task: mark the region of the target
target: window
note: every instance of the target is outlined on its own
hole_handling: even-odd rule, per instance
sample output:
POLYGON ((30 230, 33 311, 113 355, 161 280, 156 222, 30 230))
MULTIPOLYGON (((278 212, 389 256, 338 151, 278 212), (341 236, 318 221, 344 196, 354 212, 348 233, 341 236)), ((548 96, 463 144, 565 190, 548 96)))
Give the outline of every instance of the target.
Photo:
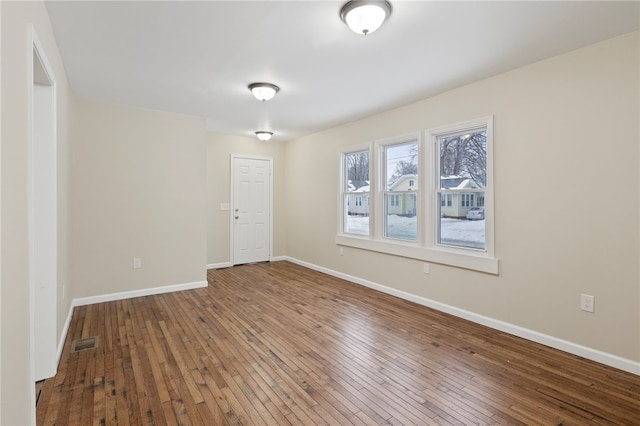
POLYGON ((452 205, 452 198, 453 200, 452 194, 442 194, 441 199, 441 207, 451 207, 452 205))
POLYGON ((344 153, 343 156, 343 173, 342 196, 344 208, 343 232, 350 234, 366 235, 370 235, 369 216, 369 150, 344 153))
MULTIPOLYGON (((474 206, 473 201, 474 195, 472 194, 461 194, 461 206, 464 207, 472 207, 474 206)), ((452 194, 448 194, 446 195, 450 195, 452 194)))
POLYGON ((418 155, 419 151, 417 138, 405 142, 380 145, 383 157, 383 165, 385 180, 383 194, 385 200, 383 236, 389 238, 411 241, 417 241, 417 195, 415 191, 415 182, 418 175, 419 166, 418 155))
POLYGON ((341 153, 342 163, 340 230, 336 238, 337 244, 497 274, 499 262, 494 258, 492 164, 492 116, 472 121, 428 130, 423 139, 417 135, 401 137, 373 142, 371 146, 357 148, 341 153), (361 201, 352 201, 352 197, 360 197, 361 201))
POLYGON ((459 198, 459 209, 441 209, 441 214, 437 215, 437 243, 445 246, 484 250, 486 245, 485 222, 485 215, 473 212, 468 214, 471 209, 478 206, 477 201, 482 200, 483 207, 487 181, 487 134, 486 125, 475 129, 466 129, 461 132, 446 133, 437 135, 435 143, 436 157, 439 165, 436 177, 437 184, 436 189, 437 196, 441 201, 444 197, 459 198))

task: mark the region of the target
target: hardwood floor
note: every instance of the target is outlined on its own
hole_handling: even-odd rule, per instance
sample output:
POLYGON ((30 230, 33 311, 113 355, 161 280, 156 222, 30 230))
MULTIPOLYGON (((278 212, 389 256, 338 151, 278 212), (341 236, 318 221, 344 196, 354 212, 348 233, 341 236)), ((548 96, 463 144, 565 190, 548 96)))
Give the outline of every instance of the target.
POLYGON ((83 306, 75 309, 57 376, 45 381, 37 408, 38 425, 136 425, 140 424, 249 425, 323 424, 336 425, 397 424, 582 425, 591 424, 640 425, 640 377, 570 355, 286 262, 273 262, 208 271, 209 288, 83 306), (98 348, 71 353, 71 341, 98 335, 98 348))

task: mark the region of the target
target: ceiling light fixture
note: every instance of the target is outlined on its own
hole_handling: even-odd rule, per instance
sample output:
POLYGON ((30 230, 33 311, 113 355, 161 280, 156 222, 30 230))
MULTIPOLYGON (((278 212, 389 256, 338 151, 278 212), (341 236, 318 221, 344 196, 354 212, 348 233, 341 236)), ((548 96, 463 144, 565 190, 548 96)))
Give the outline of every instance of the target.
POLYGON ((350 0, 344 5, 340 11, 340 18, 348 25, 350 29, 358 34, 366 35, 375 32, 389 16, 392 10, 391 4, 385 0, 350 0))
POLYGON ((279 90, 279 87, 273 84, 267 83, 251 83, 248 87, 252 93, 258 100, 265 101, 272 99, 279 90))
POLYGON ((273 132, 265 131, 256 131, 255 133, 259 140, 263 141, 267 141, 270 140, 273 135, 273 132))

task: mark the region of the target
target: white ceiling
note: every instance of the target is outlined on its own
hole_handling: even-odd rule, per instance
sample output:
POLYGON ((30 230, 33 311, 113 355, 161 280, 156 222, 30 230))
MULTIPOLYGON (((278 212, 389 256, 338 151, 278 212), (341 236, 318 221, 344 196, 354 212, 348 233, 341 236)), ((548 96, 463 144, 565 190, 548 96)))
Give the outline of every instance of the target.
POLYGON ((255 130, 275 131, 274 140, 286 140, 309 134, 437 94, 446 90, 640 28, 640 2, 552 2, 451 2, 391 0, 394 9, 389 20, 376 32, 364 37, 351 32, 338 16, 343 1, 289 1, 48 1, 47 7, 72 89, 77 96, 94 100, 207 117, 209 129, 221 133, 251 136, 255 130), (246 85, 261 80, 281 86, 274 100, 262 104, 251 96, 246 85))

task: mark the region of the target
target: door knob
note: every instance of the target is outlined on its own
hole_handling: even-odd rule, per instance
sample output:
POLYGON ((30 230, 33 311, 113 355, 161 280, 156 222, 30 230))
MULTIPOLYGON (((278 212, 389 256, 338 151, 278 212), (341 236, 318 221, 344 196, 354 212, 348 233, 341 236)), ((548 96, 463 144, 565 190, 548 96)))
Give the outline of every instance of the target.
POLYGON ((236 221, 238 218, 239 220, 239 216, 235 216, 236 221))

